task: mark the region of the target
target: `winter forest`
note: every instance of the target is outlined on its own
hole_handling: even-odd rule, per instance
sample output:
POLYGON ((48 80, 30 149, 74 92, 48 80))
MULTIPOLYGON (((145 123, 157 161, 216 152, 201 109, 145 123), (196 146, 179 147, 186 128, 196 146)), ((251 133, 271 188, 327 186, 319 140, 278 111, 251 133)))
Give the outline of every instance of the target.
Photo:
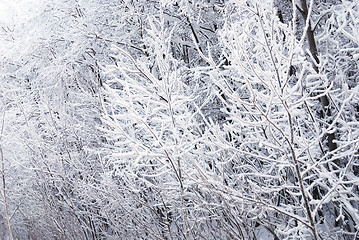
POLYGON ((23 3, 22 9, 29 12, 28 18, 19 18, 14 14, 11 21, 0 23, 0 239, 114 240, 121 239, 220 240, 224 239, 263 240, 301 239, 308 240, 359 240, 359 0, 41 0, 23 3))

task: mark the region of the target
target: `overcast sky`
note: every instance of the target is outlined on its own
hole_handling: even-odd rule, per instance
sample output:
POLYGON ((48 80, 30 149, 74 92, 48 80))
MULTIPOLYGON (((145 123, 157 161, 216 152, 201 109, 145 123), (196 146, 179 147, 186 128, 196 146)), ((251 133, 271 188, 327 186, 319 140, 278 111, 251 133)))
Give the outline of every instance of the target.
POLYGON ((2 24, 6 23, 9 24, 13 23, 13 21, 17 18, 14 16, 17 16, 19 11, 21 10, 21 7, 20 0, 19 1, 15 0, 11 1, 12 0, 0 0, 0 23, 2 24))
POLYGON ((16 24, 19 20, 23 20, 32 16, 30 15, 36 11, 36 2, 41 2, 40 0, 36 1, 37 0, 0 0, 0 23, 3 27, 4 23, 6 25, 11 25, 16 24))

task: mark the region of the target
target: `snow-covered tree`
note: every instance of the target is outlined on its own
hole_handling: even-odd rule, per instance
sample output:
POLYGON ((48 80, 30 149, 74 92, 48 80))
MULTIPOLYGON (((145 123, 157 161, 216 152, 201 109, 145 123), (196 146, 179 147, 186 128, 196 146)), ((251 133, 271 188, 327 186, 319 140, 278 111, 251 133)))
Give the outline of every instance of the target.
POLYGON ((32 15, 24 21, 10 25, 2 25, 0 101, 0 178, 2 206, 0 212, 0 227, 4 237, 12 239, 302 239, 355 239, 359 236, 358 187, 359 177, 358 138, 358 75, 359 43, 358 28, 359 10, 357 1, 300 0, 296 1, 228 1, 214 0, 109 1, 77 0, 63 1, 43 0, 32 4, 32 15))

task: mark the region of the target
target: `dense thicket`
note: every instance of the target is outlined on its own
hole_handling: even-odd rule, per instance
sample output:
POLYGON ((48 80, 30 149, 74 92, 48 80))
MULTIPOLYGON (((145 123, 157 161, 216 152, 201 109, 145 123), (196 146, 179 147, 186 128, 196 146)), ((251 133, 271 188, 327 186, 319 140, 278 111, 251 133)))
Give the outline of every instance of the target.
POLYGON ((358 239, 359 227, 359 86, 359 2, 315 0, 279 1, 164 0, 158 1, 44 0, 38 2, 30 18, 2 28, 0 100, 0 128, 1 194, 0 231, 4 239, 300 239, 358 239))

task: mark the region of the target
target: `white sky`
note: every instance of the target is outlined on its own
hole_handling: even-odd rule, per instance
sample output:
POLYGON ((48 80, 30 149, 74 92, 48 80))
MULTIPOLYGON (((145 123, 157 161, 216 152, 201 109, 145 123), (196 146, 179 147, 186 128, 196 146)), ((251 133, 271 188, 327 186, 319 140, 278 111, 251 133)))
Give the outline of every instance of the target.
POLYGON ((16 0, 13 1, 9 0, 0 0, 0 21, 1 25, 6 24, 12 24, 16 17, 14 19, 14 16, 17 16, 19 11, 21 8, 21 4, 18 4, 16 0))
POLYGON ((40 2, 42 1, 30 0, 0 0, 0 25, 2 26, 7 25, 11 25, 10 26, 15 24, 22 20, 24 20, 32 15, 30 13, 36 11, 35 4, 36 2, 40 2))

